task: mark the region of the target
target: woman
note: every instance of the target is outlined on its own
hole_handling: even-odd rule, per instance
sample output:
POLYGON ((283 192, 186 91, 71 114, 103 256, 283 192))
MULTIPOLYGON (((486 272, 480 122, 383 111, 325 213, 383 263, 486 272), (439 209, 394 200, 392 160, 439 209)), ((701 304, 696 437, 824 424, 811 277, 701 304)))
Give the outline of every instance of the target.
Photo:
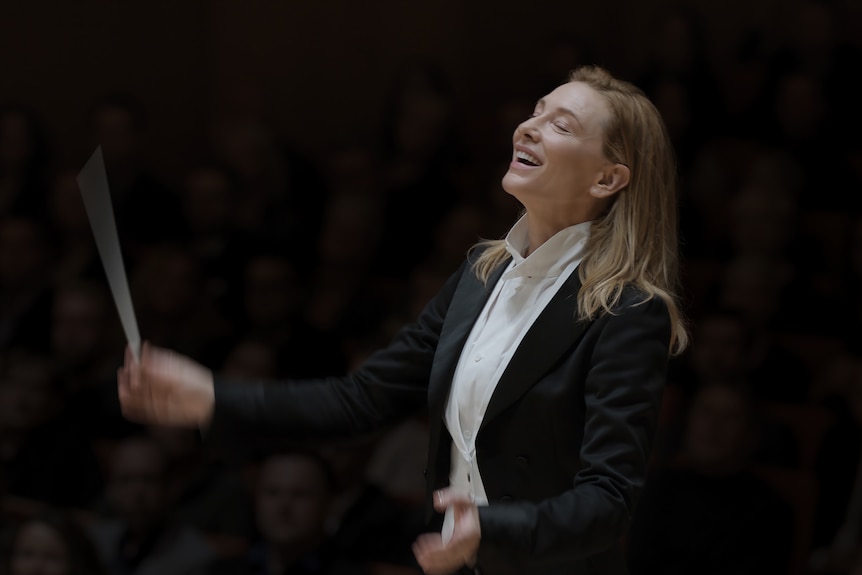
POLYGON ((165 350, 145 347, 140 364, 128 358, 118 377, 122 406, 130 418, 206 427, 213 436, 251 426, 315 438, 366 432, 426 408, 431 426, 426 480, 429 521, 441 531, 424 534, 414 545, 414 556, 427 574, 450 573, 469 566, 485 574, 625 573, 621 541, 643 484, 669 356, 685 349, 687 335, 675 292, 678 274, 675 165, 667 134, 658 112, 639 90, 594 66, 575 69, 570 79, 538 102, 533 115, 515 129, 513 159, 501 183, 526 209, 504 240, 480 243, 413 322, 349 376, 322 380, 239 385, 215 380, 209 369, 165 350))
POLYGON ((0 543, 0 575, 100 575, 105 572, 92 541, 86 536, 81 523, 74 518, 59 510, 46 508, 34 515, 14 524, 6 529, 0 543))

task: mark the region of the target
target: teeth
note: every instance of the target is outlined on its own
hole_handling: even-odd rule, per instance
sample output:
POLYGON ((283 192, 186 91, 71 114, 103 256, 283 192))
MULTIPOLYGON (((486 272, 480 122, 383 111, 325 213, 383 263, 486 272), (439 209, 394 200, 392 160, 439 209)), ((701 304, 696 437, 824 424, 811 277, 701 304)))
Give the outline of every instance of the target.
POLYGON ((525 160, 535 165, 540 165, 541 163, 536 157, 526 152, 520 151, 516 151, 516 158, 525 160))

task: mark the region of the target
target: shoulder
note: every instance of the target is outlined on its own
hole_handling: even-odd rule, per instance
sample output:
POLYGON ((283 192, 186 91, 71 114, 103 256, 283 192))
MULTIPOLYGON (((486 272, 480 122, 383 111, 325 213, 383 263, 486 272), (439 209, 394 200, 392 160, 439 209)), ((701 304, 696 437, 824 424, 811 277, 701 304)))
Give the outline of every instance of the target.
POLYGON ((668 306, 666 301, 658 294, 651 293, 636 285, 629 283, 624 286, 616 303, 611 307, 612 311, 612 315, 631 314, 649 314, 668 315, 668 306))

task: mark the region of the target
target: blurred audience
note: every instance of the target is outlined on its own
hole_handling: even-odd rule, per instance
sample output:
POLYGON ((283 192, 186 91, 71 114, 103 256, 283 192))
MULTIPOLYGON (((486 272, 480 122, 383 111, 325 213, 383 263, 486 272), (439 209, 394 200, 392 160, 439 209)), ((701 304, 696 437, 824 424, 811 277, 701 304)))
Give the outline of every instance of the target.
POLYGON ((206 354, 216 342, 230 335, 231 325, 221 313, 217 304, 205 289, 205 278, 201 263, 181 244, 158 244, 141 251, 140 256, 131 274, 130 287, 140 330, 153 344, 169 346, 199 359, 205 358, 206 354))
POLYGON ((181 227, 181 209, 177 193, 167 185, 151 164, 148 155, 148 137, 149 119, 146 104, 130 93, 107 93, 95 103, 90 118, 92 133, 95 144, 101 147, 119 236, 122 247, 132 261, 137 257, 142 249, 155 243, 177 240, 181 227))
POLYGON ((122 358, 124 340, 112 299, 106 285, 94 279, 73 279, 56 284, 51 312, 51 353, 56 364, 58 382, 63 398, 63 408, 69 425, 93 440, 118 436, 130 431, 133 426, 122 416, 116 386, 116 367, 122 358))
POLYGON ((8 216, 0 220, 0 348, 20 346, 45 351, 49 350, 50 316, 50 304, 53 289, 51 271, 54 256, 47 226, 43 220, 30 216, 8 216))
POLYGON ((88 524, 88 532, 96 547, 109 575, 200 575, 216 557, 215 550, 201 532, 190 524, 173 516, 168 480, 168 458, 160 443, 145 433, 119 439, 110 454, 107 467, 104 501, 105 510, 88 524))
POLYGON ((289 136, 275 131, 259 89, 251 83, 238 82, 227 109, 220 111, 211 126, 211 145, 213 157, 234 174, 236 188, 233 221, 237 229, 263 244, 281 245, 301 271, 305 272, 314 267, 316 254, 308 247, 314 245, 318 236, 329 194, 326 178, 316 159, 310 157, 298 146, 289 140, 289 136))
POLYGON ((77 182, 77 173, 71 170, 63 170, 54 175, 48 194, 46 220, 51 231, 55 253, 54 279, 59 282, 90 278, 104 281, 104 274, 91 227, 77 182))
POLYGON ((648 478, 627 537, 628 562, 631 575, 654 575, 691 573, 723 575, 761 575, 765 573, 784 573, 789 568, 794 539, 794 512, 789 502, 783 499, 754 472, 752 456, 757 442, 757 419, 755 404, 747 388, 734 383, 710 383, 698 389, 686 413, 686 427, 678 458, 655 469, 648 478))
POLYGON ((370 476, 370 465, 383 434, 372 434, 347 440, 328 442, 319 447, 319 452, 332 471, 336 483, 326 522, 326 529, 331 538, 338 555, 356 562, 366 564, 380 563, 418 568, 413 556, 411 546, 423 529, 423 509, 419 504, 396 499, 387 492, 384 487, 370 476))
POLYGON ((4 350, 0 359, 0 484, 0 491, 7 495, 33 500, 40 503, 85 510, 94 502, 103 486, 103 479, 98 459, 87 436, 68 422, 64 409, 63 396, 56 375, 55 364, 47 353, 18 348, 4 350))
POLYGON ((259 380, 275 380, 281 375, 278 353, 274 345, 264 339, 253 337, 247 337, 234 342, 225 353, 223 361, 218 369, 222 377, 248 381, 259 380))
POLYGON ((256 338, 268 342, 275 347, 285 376, 317 376, 339 373, 346 369, 344 357, 338 340, 332 332, 319 329, 310 323, 304 315, 308 299, 308 278, 301 275, 294 262, 277 249, 258 251, 250 255, 243 271, 241 292, 238 296, 238 320, 235 324, 238 336, 256 338))
POLYGON ((681 2, 672 2, 667 6, 654 12, 655 22, 652 28, 655 39, 649 46, 645 68, 634 80, 655 103, 664 116, 678 155, 680 166, 683 172, 687 171, 692 161, 692 154, 714 133, 720 116, 717 112, 720 108, 718 80, 714 71, 706 35, 704 16, 696 7, 681 2))
POLYGON ((215 303, 221 312, 227 313, 231 293, 237 290, 237 280, 241 275, 251 242, 249 234, 241 229, 235 220, 237 206, 239 202, 237 178, 228 168, 218 163, 202 163, 194 166, 186 173, 181 192, 183 226, 181 232, 180 243, 190 255, 197 260, 202 276, 202 289, 207 299, 215 303))
POLYGON ((797 403, 805 402, 808 398, 811 376, 809 368, 798 354, 784 344, 780 337, 787 326, 784 322, 792 321, 792 308, 787 305, 788 286, 793 272, 784 262, 761 255, 741 254, 727 262, 716 286, 714 305, 736 312, 743 318, 748 336, 747 362, 748 378, 754 386, 754 392, 758 399, 797 403))
POLYGON ((243 550, 253 535, 252 512, 251 501, 239 470, 228 466, 205 447, 199 431, 193 429, 157 426, 148 426, 147 432, 160 446, 167 459, 166 476, 165 480, 167 497, 170 502, 170 514, 174 520, 193 527, 211 539, 218 541, 220 552, 227 552, 227 548, 243 550))
POLYGON ((333 474, 327 463, 312 451, 274 453, 264 457, 257 469, 253 488, 256 536, 250 549, 241 556, 217 560, 207 571, 208 575, 269 575, 273 574, 306 575, 370 575, 369 566, 346 558, 338 551, 326 529, 326 523, 336 486, 333 474))
POLYGON ((19 520, 6 528, 0 541, 0 572, 4 575, 107 575, 108 571, 104 567, 93 543, 88 537, 81 520, 55 508, 48 507, 39 510, 31 517, 19 520))
POLYGON ((423 60, 412 60, 404 63, 395 75, 389 88, 381 131, 380 161, 383 177, 381 182, 384 206, 380 240, 372 268, 377 277, 391 282, 391 293, 397 293, 410 273, 414 262, 423 260, 432 250, 434 229, 462 194, 459 185, 462 167, 467 161, 465 143, 459 129, 459 112, 450 81, 445 71, 432 62, 423 60), (409 236, 410 242, 403 241, 409 236))

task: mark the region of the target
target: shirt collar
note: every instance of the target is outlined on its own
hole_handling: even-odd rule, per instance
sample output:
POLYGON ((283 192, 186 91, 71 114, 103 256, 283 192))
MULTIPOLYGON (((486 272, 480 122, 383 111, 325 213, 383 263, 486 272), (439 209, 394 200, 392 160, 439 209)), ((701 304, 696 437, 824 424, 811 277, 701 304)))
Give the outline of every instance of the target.
POLYGON ((550 238, 526 257, 522 255, 528 248, 528 225, 526 216, 522 216, 512 227, 506 237, 506 249, 512 256, 512 262, 502 279, 510 279, 514 277, 558 277, 570 264, 579 262, 582 257, 584 246, 589 237, 592 221, 583 222, 563 229, 550 238))

